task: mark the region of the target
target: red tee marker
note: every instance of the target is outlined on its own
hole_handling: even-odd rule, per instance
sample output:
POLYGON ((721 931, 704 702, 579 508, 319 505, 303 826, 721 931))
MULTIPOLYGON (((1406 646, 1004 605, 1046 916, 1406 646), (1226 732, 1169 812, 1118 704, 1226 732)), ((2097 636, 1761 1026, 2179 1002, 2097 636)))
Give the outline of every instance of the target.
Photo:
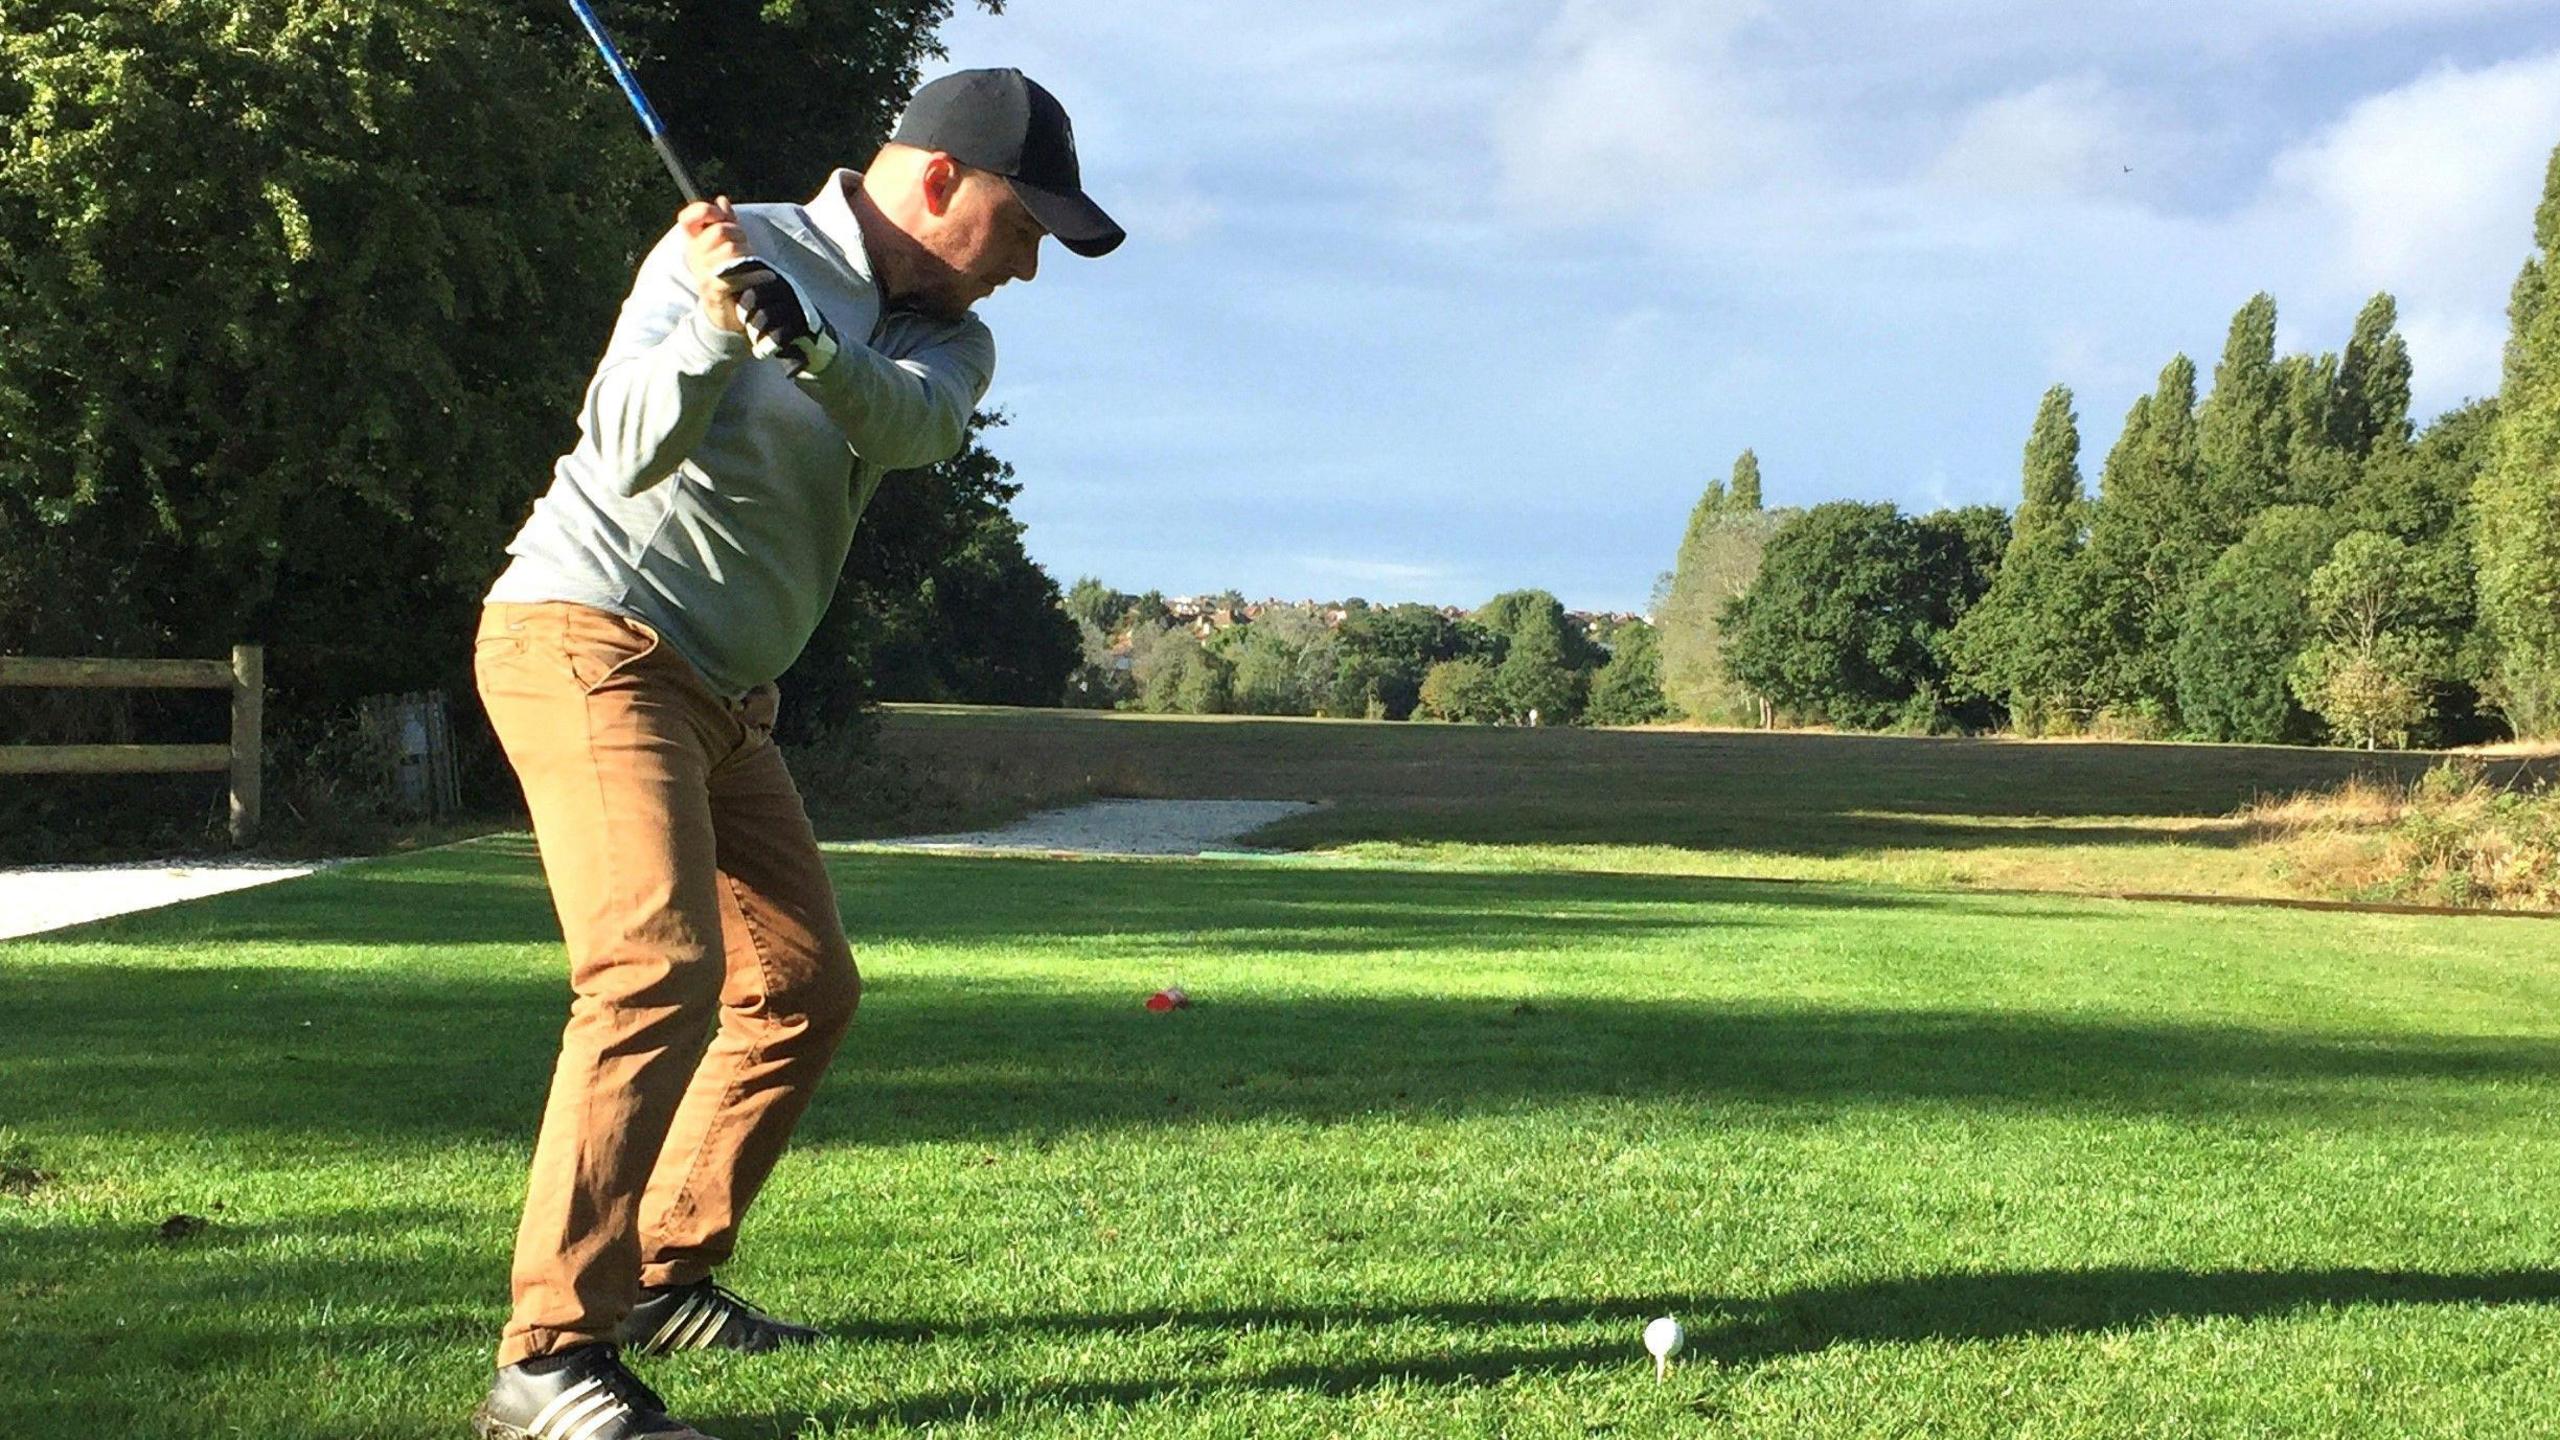
POLYGON ((1179 987, 1167 987, 1151 995, 1144 1003, 1148 1011, 1162 1013, 1186 1007, 1191 1003, 1188 994, 1179 987))

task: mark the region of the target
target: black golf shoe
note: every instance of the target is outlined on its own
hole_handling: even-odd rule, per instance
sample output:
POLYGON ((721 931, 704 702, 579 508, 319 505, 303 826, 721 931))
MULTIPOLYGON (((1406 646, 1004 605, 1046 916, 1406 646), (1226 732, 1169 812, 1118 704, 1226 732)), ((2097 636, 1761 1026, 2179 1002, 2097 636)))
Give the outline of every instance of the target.
POLYGON ((713 1440, 666 1415, 662 1399, 622 1365, 614 1347, 595 1343, 499 1369, 489 1394, 472 1417, 473 1432, 484 1440, 713 1440))
POLYGON ((622 1338, 638 1353, 656 1355, 686 1350, 723 1349, 748 1353, 763 1353, 790 1346, 813 1344, 824 1338, 819 1330, 776 1319, 708 1278, 688 1285, 647 1289, 624 1323, 622 1338))

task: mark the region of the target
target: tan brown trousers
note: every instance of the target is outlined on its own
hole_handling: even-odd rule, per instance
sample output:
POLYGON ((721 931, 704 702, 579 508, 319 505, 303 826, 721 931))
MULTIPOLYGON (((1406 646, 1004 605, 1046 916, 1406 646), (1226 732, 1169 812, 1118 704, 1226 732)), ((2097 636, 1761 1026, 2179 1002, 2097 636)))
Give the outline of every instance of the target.
POLYGON ((512 1271, 513 1309, 497 1356, 501 1365, 614 1336, 642 1286, 692 1283, 730 1257, 742 1218, 777 1160, 855 1011, 860 983, 806 812, 771 735, 778 697, 770 685, 726 701, 645 625, 581 605, 488 605, 474 646, 478 690, 523 788, 567 948, 573 1000, 539 1133, 512 1271))

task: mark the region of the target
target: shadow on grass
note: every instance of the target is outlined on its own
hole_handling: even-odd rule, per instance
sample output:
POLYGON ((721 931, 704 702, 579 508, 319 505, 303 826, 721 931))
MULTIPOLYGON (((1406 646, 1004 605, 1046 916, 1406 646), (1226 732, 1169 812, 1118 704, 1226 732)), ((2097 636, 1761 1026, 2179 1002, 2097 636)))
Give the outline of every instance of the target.
MULTIPOLYGON (((2249 1320, 2336 1309, 2560 1305, 2560 1270, 2506 1269, 2454 1272, 2345 1268, 2194 1271, 2165 1266, 1950 1273, 1842 1283, 1753 1296, 1685 1291, 1473 1300, 1146 1308, 960 1319, 839 1318, 831 1333, 858 1344, 1012 1341, 1092 1357, 1096 1339, 1174 1337, 1203 1358, 1179 1373, 1107 1379, 1061 1379, 901 1394, 820 1418, 845 1427, 923 1427, 1012 1414, 1199 1401, 1243 1390, 1340 1397, 1387 1385, 1470 1387, 1584 1370, 1641 1371, 1635 1332, 1652 1315, 1679 1314, 1690 1329, 1684 1364, 1745 1368, 1840 1347, 1903 1346, 2096 1334, 2210 1319, 2249 1320), (1218 1363, 1226 1341, 1242 1332, 1313 1341, 1341 1360, 1228 1368, 1218 1363)), ((69 1278, 72 1298, 21 1308, 12 1353, 57 1356, 42 1395, 0 1394, 0 1423, 25 1436, 122 1433, 171 1416, 170 1395, 200 1381, 274 1372, 279 1397, 331 1366, 418 1365, 422 1345, 449 1379, 457 1411, 476 1393, 504 1290, 505 1220, 416 1205, 342 1209, 322 1218, 236 1223, 219 1217, 196 1239, 162 1243, 145 1223, 0 1226, 0 1287, 25 1296, 69 1278), (113 1295, 81 1298, 82 1277, 112 1277, 113 1295)), ((786 1434, 811 1412, 785 1397, 780 1410, 689 1416, 732 1440, 786 1434)), ((682 1402, 682 1362, 659 1362, 648 1373, 682 1402)), ((187 1411, 208 1424, 219 1412, 187 1411)))
MULTIPOLYGON (((1596 1100, 1623 1100, 1809 1124, 1862 1108, 1911 1104, 2120 1116, 2292 1115, 2360 1124, 2381 1116, 2444 1118, 2462 1104, 2509 1112, 2560 1072, 2560 1042, 2541 1038, 2309 1034, 2008 1011, 1641 1002, 1543 994, 1533 1000, 1356 994, 1244 995, 1169 1018, 1145 1014, 1123 993, 903 977, 877 990, 800 1133, 811 1146, 1037 1138, 1069 1133, 1267 1121, 1338 1123, 1378 1117, 1511 1113, 1596 1100)), ((0 1087, 14 1115, 95 1134, 213 1141, 287 1135, 527 1140, 548 1078, 565 999, 558 979, 213 965, 185 966, 1 967, 0 1087)))
MULTIPOLYGON (((1811 1288, 1754 1298, 1672 1293, 1627 1297, 1397 1306, 1275 1307, 1046 1315, 948 1325, 855 1327, 847 1338, 917 1342, 949 1337, 1139 1335, 1196 1330, 1211 1343, 1242 1331, 1341 1332, 1423 1324, 1475 1335, 1523 1326, 1600 1333, 1589 1339, 1451 1346, 1438 1333, 1420 1337, 1428 1353, 1336 1364, 1279 1366, 1246 1374, 1197 1373, 1148 1379, 1037 1384, 991 1393, 951 1390, 909 1395, 833 1417, 839 1424, 925 1426, 1016 1411, 1130 1406, 1242 1388, 1342 1396, 1393 1383, 1480 1387, 1523 1376, 1645 1364, 1633 1337, 1645 1321, 1661 1313, 1686 1316, 1690 1338, 1682 1362, 1744 1368, 1842 1346, 1908 1345, 2087 1334, 2213 1318, 2252 1319, 2325 1309, 2421 1306, 2489 1307, 2560 1304, 2560 1271, 2404 1272, 2360 1269, 2192 1271, 2164 1268, 2122 1267, 1935 1275, 1811 1288)), ((709 1423, 748 1433, 764 1416, 714 1416, 709 1423)))

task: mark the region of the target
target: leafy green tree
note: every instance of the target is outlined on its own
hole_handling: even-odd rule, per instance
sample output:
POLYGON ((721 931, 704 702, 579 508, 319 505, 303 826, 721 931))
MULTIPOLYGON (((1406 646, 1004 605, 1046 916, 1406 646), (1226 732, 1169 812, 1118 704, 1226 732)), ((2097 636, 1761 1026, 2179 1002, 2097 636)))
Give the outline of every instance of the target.
POLYGON ((2315 633, 2307 589, 2341 533, 2335 518, 2314 506, 2279 506, 2262 513, 2241 540, 2223 553, 2191 593, 2172 658, 2182 720, 2189 734, 2210 741, 2261 743, 2309 743, 2317 738, 2318 724, 2298 703, 2287 681, 2295 662, 2315 633))
POLYGON ((1208 650, 1188 626, 1174 625, 1139 631, 1133 643, 1132 677, 1137 693, 1134 708, 1151 714, 1221 714, 1232 709, 1232 669, 1224 659, 1208 650))
POLYGON ((2285 491, 2285 378, 2274 357, 2278 307, 2263 291, 2248 301, 2234 317, 2212 388, 2197 414, 2198 448, 2209 550, 2216 552, 2236 540, 2256 514, 2281 499, 2285 491))
POLYGON ((1135 598, 1108 586, 1092 575, 1078 578, 1066 593, 1063 604, 1068 614, 1082 624, 1089 625, 1108 634, 1118 629, 1135 598))
POLYGON ((1081 657, 1080 632, 1062 607, 1055 581, 1030 560, 1022 545, 1023 523, 1001 511, 984 518, 967 543, 942 557, 916 593, 904 628, 872 655, 871 668, 881 679, 874 692, 877 699, 1038 706, 1055 705, 1081 657))
POLYGON ((1321 707, 1337 666, 1337 649, 1319 614, 1310 607, 1271 607, 1247 625, 1224 630, 1210 646, 1231 660, 1234 667, 1234 707, 1241 714, 1312 715, 1321 707))
POLYGON ((558 51, 528 44, 491 10, 379 0, 254 4, 242 0, 106 0, 0 8, 0 286, 15 298, 0 344, 0 652, 221 654, 239 640, 265 640, 283 717, 376 690, 454 682, 466 645, 384 645, 383 625, 463 638, 508 536, 566 439, 575 401, 634 260, 625 214, 651 188, 646 150, 632 154, 625 115, 558 51))
POLYGON ((1561 602, 1546 590, 1530 589, 1501 593, 1467 618, 1497 640, 1497 655, 1505 655, 1520 635, 1534 628, 1552 633, 1567 668, 1581 672, 1596 669, 1608 657, 1586 632, 1572 622, 1561 602))
POLYGON ((1659 635, 1654 627, 1640 620, 1616 627, 1610 634, 1611 656, 1592 678, 1584 719, 1592 725, 1626 726, 1647 724, 1672 718, 1676 714, 1661 687, 1659 635))
POLYGON ((2360 531, 2341 540, 2310 582, 2308 605, 2320 639, 2293 667, 2290 680, 2302 701, 2326 719, 2337 736, 2367 749, 2403 746, 2428 712, 2428 694, 2448 659, 2440 628, 2440 597, 2448 587, 2443 577, 2428 574, 2421 556, 2396 538, 2360 531))
POLYGON ((1467 723, 1495 723, 1506 718, 1508 708, 1494 668, 1479 659, 1459 659, 1435 663, 1425 675, 1416 712, 1419 717, 1467 723))
POLYGON ((2375 451, 2360 471, 2357 483, 2340 510, 2347 527, 2390 534, 2413 544, 2461 537, 2467 544, 2475 486, 2488 461, 2497 415, 2495 398, 2473 402, 2440 415, 2413 444, 2375 451))
POLYGON ((1338 664, 1326 710, 1333 715, 1356 716, 1373 713, 1397 721, 1408 717, 1419 698, 1421 681, 1431 665, 1471 654, 1479 641, 1437 610, 1420 604, 1401 604, 1381 609, 1370 609, 1347 615, 1336 634, 1338 664))
POLYGON ((2069 387, 2056 385, 2043 397, 2025 452, 2023 493, 2008 546, 1989 590, 1960 619, 1950 637, 1950 669, 1959 686, 1990 696, 2006 709, 2012 727, 2028 735, 2069 728, 2091 707, 2087 579, 2081 556, 2087 507, 2078 460, 2080 439, 2069 387))
POLYGON ((2560 734, 2560 279, 2555 279, 2555 263, 2560 263, 2560 149, 2554 150, 2535 221, 2535 248, 2514 285, 2510 307, 2511 329, 2490 460, 2476 487, 2479 614, 2495 652, 2489 690, 2519 736, 2560 734))
POLYGON ((1881 729, 1935 718, 1947 685, 1942 663, 1945 635, 1974 596, 1964 593, 1974 544, 1963 523, 1951 517, 1932 517, 1934 524, 1915 523, 1887 504, 1833 502, 1812 508, 1783 525, 1771 539, 1759 577, 1726 609, 1727 661, 1738 680, 1787 709, 1854 728, 1881 729))
POLYGON ((1569 724, 1580 712, 1584 681, 1569 663, 1564 644, 1565 631, 1559 615, 1557 624, 1527 623, 1513 634, 1494 676, 1510 717, 1517 722, 1536 725, 1569 724))

